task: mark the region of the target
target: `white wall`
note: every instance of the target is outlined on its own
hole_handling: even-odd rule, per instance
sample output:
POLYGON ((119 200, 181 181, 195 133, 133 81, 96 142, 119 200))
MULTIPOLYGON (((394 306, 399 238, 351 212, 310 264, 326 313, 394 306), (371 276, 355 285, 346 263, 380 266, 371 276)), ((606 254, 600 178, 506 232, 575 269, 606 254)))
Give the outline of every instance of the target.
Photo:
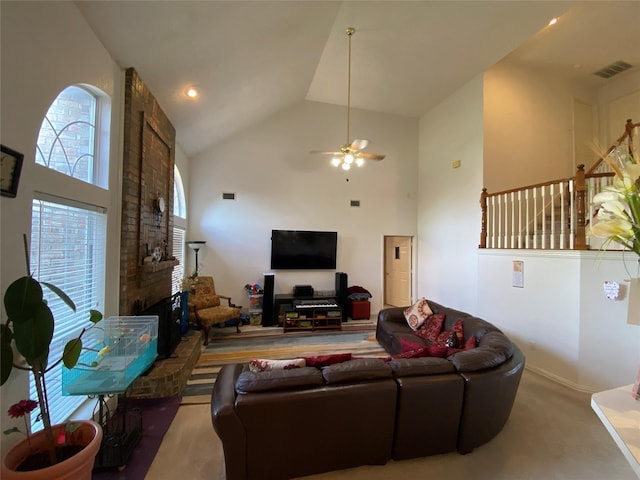
MULTIPOLYGON (((383 235, 416 235, 417 120, 408 118, 358 110, 351 111, 351 132, 353 138, 366 138, 373 141, 366 151, 384 153, 387 157, 381 162, 371 161, 361 168, 354 168, 348 173, 329 165, 330 157, 309 154, 310 149, 333 150, 345 141, 346 111, 344 107, 305 101, 242 133, 191 160, 190 165, 191 206, 188 239, 207 240, 207 245, 199 253, 200 273, 214 275, 217 290, 231 296, 240 304, 246 303, 245 283, 263 283, 262 273, 270 271, 270 235, 272 229, 328 230, 338 232, 337 270, 348 273, 348 284, 364 286, 372 292, 372 309, 380 308, 382 300, 383 235), (222 192, 236 193, 236 200, 222 200, 222 192), (350 200, 360 200, 360 207, 350 207, 350 200)), ((332 290, 336 287, 334 271, 279 271, 275 275, 275 293, 290 293, 295 284, 310 284, 317 290, 332 290)))
POLYGON ((481 214, 479 202, 482 187, 483 111, 483 82, 481 74, 475 78, 420 119, 419 201, 418 222, 418 297, 425 297, 452 307, 473 312, 477 304, 477 248, 479 241, 481 214), (451 162, 461 161, 461 167, 453 169, 451 162))
POLYGON ((542 72, 501 62, 486 71, 484 77, 485 108, 484 113, 484 185, 490 193, 552 180, 575 176, 573 156, 574 129, 573 122, 574 97, 593 106, 597 103, 596 92, 583 88, 578 90, 567 81, 542 72))
POLYGON ((525 353, 528 368, 578 390, 592 392, 628 384, 634 380, 640 361, 640 327, 626 323, 628 299, 624 293, 628 284, 623 281, 638 274, 634 255, 617 252, 537 252, 521 250, 484 250, 479 252, 479 291, 478 314, 495 324, 511 337, 525 353), (514 260, 524 261, 524 288, 512 287, 512 264, 514 260), (622 295, 618 301, 608 300, 604 294, 604 281, 617 281, 622 287, 622 295))
MULTIPOLYGON (((45 181, 41 173, 44 168, 35 164, 35 145, 42 120, 52 102, 62 89, 72 84, 83 83, 94 85, 112 97, 112 135, 110 167, 110 191, 96 191, 92 188, 94 204, 106 207, 109 213, 107 248, 107 282, 106 303, 103 310, 107 316, 117 313, 118 298, 121 167, 121 132, 120 121, 122 96, 120 71, 85 22, 73 2, 2 2, 1 87, 0 136, 3 144, 25 155, 17 198, 0 197, 0 242, 1 264, 0 291, 4 292, 10 283, 26 273, 23 252, 22 233, 30 235, 31 204, 35 190, 39 189, 73 198, 85 196, 91 187, 69 187, 69 181, 61 175, 59 181, 45 181)), ((7 406, 28 397, 28 376, 14 373, 12 377, 0 390, 2 410, 2 431, 14 424, 6 415, 7 406)), ((2 435, 2 450, 21 438, 17 435, 2 435)), ((6 314, 3 307, 1 313, 2 322, 6 322, 6 314)))
MULTIPOLYGON (((603 281, 628 279, 620 253, 582 252, 538 252, 514 250, 479 250, 480 216, 479 200, 481 189, 489 180, 483 174, 504 183, 501 188, 519 186, 509 183, 518 175, 507 173, 502 177, 502 167, 493 164, 510 160, 506 154, 486 145, 490 142, 515 145, 521 128, 511 128, 505 120, 511 107, 507 97, 495 99, 505 92, 518 90, 520 86, 483 86, 482 78, 476 78, 424 116, 420 120, 418 230, 418 295, 476 314, 495 324, 513 338, 525 352, 528 367, 573 388, 588 391, 596 391, 633 382, 640 360, 640 327, 626 324, 626 300, 614 302, 603 299, 603 281), (525 288, 512 288, 512 260, 524 260, 525 288), (488 123, 496 130, 495 118, 499 118, 508 140, 498 140, 498 130, 483 134, 483 113, 485 130, 488 123), (453 160, 462 160, 460 169, 451 169, 453 160)), ((557 86, 564 103, 554 110, 560 117, 554 151, 564 152, 570 141, 564 131, 572 125, 570 118, 572 98, 585 97, 587 93, 563 85, 557 86)), ((607 92, 602 98, 619 98, 635 85, 621 78, 615 93, 607 92)), ((550 120, 531 109, 531 124, 550 120)), ((534 98, 541 94, 530 84, 531 93, 524 95, 534 98)), ((524 151, 523 163, 534 160, 524 151)), ((633 264, 635 257, 627 253, 625 259, 633 264)), ((495 83, 495 72, 484 77, 495 83)), ((571 151, 564 153, 571 163, 571 151)), ((515 77, 505 74, 501 80, 515 77)), ((525 141, 532 133, 525 132, 525 141)), ((629 271, 636 275, 634 265, 629 271)))

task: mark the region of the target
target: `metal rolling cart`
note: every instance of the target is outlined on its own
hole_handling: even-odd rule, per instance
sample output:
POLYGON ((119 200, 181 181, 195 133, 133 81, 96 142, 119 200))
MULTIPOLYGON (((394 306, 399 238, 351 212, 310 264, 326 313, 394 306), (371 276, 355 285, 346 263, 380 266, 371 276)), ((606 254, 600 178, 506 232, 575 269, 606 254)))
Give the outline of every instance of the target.
POLYGON ((103 428, 103 438, 100 450, 96 457, 94 469, 117 467, 120 471, 125 468, 130 455, 142 436, 142 418, 140 410, 136 408, 130 409, 127 404, 126 391, 136 379, 152 365, 157 357, 158 339, 158 316, 119 316, 106 318, 103 329, 93 328, 82 341, 87 347, 83 348, 77 365, 72 369, 63 369, 62 382, 62 395, 85 395, 98 397, 97 420, 103 428), (112 395, 124 395, 115 412, 112 414, 107 403, 107 398, 112 395))

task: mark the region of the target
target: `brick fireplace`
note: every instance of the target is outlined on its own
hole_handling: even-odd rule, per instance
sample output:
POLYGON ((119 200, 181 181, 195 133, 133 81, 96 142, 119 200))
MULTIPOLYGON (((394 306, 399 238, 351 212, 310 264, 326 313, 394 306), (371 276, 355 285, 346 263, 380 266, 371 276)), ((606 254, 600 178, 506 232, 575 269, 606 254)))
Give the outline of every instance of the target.
MULTIPOLYGON (((123 154, 121 245, 120 256, 120 290, 119 315, 133 315, 159 308, 171 299, 171 278, 173 266, 178 263, 167 255, 172 252, 173 206, 173 183, 175 156, 175 129, 148 88, 134 69, 129 67, 125 74, 125 92, 123 154), (159 261, 150 261, 150 256, 157 247, 166 256, 159 261), (158 198, 163 198, 165 206, 164 213, 159 208, 158 198)), ((160 397, 178 395, 186 383, 188 377, 200 354, 201 332, 194 332, 184 337, 177 336, 169 323, 159 326, 159 345, 172 344, 168 349, 163 347, 158 359, 150 370, 137 379, 126 395, 138 397, 160 397)))

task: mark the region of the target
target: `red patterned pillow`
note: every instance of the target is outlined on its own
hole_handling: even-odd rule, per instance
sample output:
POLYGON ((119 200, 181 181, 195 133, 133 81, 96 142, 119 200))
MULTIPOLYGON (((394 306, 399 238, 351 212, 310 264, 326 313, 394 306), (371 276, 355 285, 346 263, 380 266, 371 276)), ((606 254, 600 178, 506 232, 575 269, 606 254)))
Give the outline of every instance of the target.
POLYGON ((427 319, 427 317, 433 313, 430 308, 425 298, 421 298, 415 303, 409 307, 404 310, 404 315, 408 324, 413 331, 418 330, 427 319))
POLYGON ((459 347, 464 345, 464 339, 463 324, 461 319, 458 319, 455 323, 452 329, 445 331, 441 332, 438 336, 435 342, 436 345, 442 345, 446 346, 449 338, 452 333, 455 333, 457 340, 457 346, 459 347))
POLYGON ((446 358, 448 350, 447 347, 431 345, 427 346, 401 339, 401 352, 402 353, 392 356, 393 359, 406 358, 435 357, 446 358), (406 350, 402 350, 403 345, 406 350), (414 348, 411 348, 412 344, 414 348))
POLYGON ((254 373, 275 370, 284 370, 298 368, 302 368, 306 366, 305 358, 294 358, 296 359, 282 360, 260 359, 254 359, 249 362, 249 370, 254 373))
POLYGON ((464 350, 469 350, 475 348, 477 345, 477 340, 475 336, 471 336, 470 338, 465 341, 464 346, 464 350))
POLYGON ((436 313, 428 316, 427 319, 421 327, 417 331, 413 332, 418 336, 426 340, 432 344, 436 342, 438 336, 441 332, 444 321, 446 316, 444 313, 436 313))
POLYGON ((424 348, 426 346, 422 343, 417 341, 413 341, 409 339, 404 338, 400 338, 400 349, 401 353, 403 353, 424 348))
POLYGON ((321 367, 344 362, 352 359, 352 353, 342 353, 340 354, 332 354, 316 356, 308 357, 304 357, 307 366, 320 368, 321 367))

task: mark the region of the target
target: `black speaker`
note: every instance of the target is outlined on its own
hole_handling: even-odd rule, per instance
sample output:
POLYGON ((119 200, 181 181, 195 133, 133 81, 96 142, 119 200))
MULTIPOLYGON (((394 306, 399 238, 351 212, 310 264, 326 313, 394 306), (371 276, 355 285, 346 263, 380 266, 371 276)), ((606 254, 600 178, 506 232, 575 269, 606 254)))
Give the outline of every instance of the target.
POLYGON ((348 289, 347 285, 348 279, 347 274, 343 272, 336 272, 335 277, 335 284, 336 300, 338 304, 342 310, 342 321, 345 322, 348 320, 348 289))
POLYGON ((274 305, 274 279, 275 275, 272 273, 265 273, 264 276, 263 295, 262 314, 262 326, 270 326, 277 325, 277 319, 275 318, 274 305))

